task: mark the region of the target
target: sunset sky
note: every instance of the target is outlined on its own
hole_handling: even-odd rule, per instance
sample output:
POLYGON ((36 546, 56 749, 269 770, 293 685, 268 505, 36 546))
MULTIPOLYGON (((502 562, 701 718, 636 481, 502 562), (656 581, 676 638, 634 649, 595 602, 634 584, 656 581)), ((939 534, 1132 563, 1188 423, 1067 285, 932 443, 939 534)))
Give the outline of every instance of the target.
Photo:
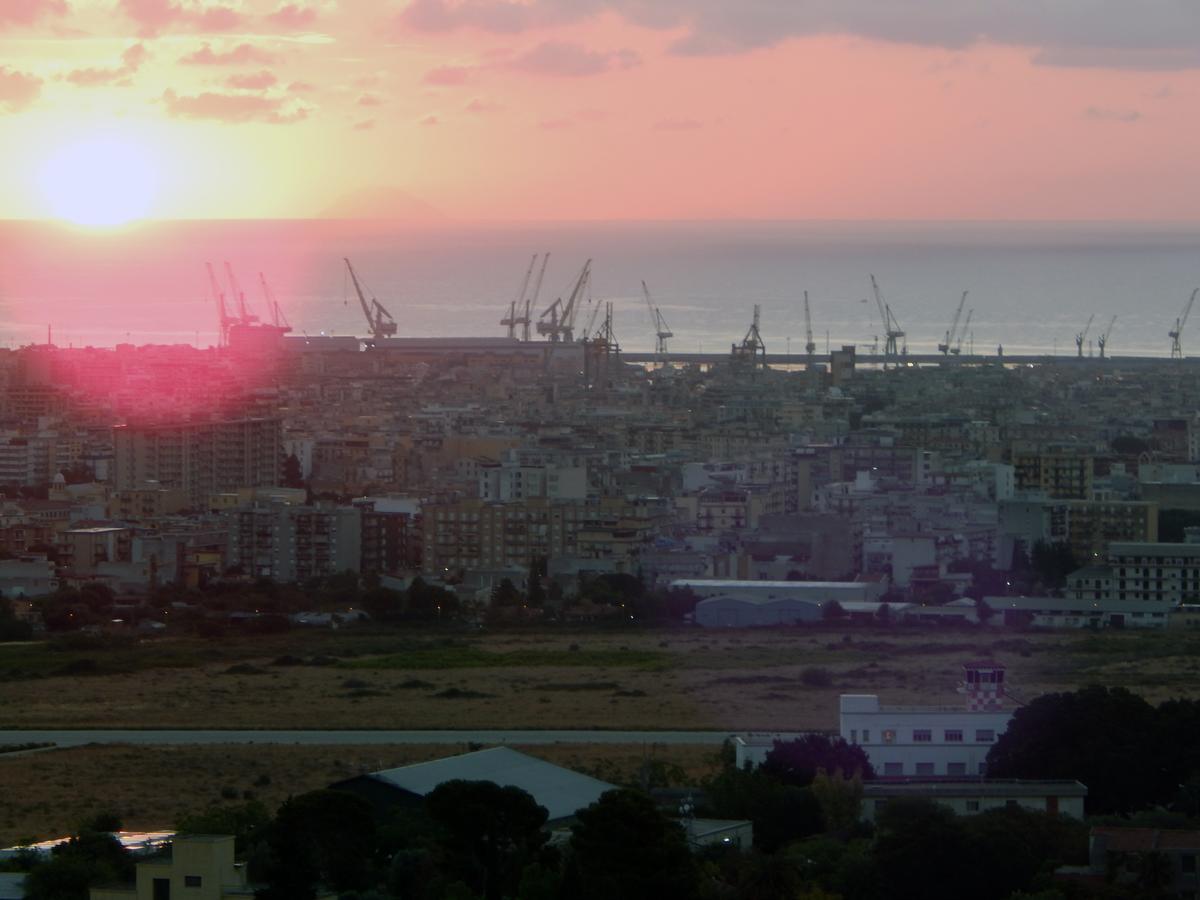
POLYGON ((1200 191, 1200 4, 1166 0, 570 0, 0 0, 0 218, 295 217, 384 213, 430 219, 1195 219, 1200 191))

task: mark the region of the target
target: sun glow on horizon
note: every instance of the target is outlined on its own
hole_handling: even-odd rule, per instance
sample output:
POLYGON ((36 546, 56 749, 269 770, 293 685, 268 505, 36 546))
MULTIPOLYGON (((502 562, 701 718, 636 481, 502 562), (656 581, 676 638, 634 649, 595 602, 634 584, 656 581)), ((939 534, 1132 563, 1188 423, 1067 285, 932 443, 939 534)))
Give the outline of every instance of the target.
POLYGON ((125 137, 114 135, 95 135, 66 144, 48 156, 40 167, 37 186, 46 211, 51 217, 78 225, 98 228, 117 227, 146 217, 153 211, 159 192, 159 168, 145 146, 125 137))

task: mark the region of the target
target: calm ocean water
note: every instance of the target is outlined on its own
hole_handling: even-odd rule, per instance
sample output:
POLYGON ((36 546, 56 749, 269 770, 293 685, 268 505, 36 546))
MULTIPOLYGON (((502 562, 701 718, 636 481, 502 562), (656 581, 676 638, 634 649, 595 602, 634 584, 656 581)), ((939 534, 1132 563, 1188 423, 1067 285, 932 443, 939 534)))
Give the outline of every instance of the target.
MULTIPOLYGON (((932 352, 949 324, 963 289, 975 314, 962 348, 985 352, 1074 354, 1074 336, 1094 313, 1093 339, 1117 316, 1108 347, 1111 354, 1168 355, 1167 332, 1200 279, 1200 225, 1084 224, 643 223, 397 226, 365 222, 270 221, 150 223, 107 235, 36 223, 0 222, 0 341, 9 346, 44 340, 49 324, 59 345, 111 345, 122 341, 215 343, 216 316, 203 263, 230 261, 255 312, 265 312, 257 273, 264 272, 297 333, 362 334, 364 323, 345 276, 344 255, 399 323, 399 335, 501 335, 500 319, 519 287, 532 253, 552 253, 538 307, 567 292, 586 258, 593 258, 592 298, 615 303, 615 331, 625 350, 652 350, 654 332, 639 289, 644 278, 674 333, 673 350, 723 351, 745 334, 755 303, 762 307, 762 332, 769 352, 804 352, 803 290, 809 291, 817 348, 852 343, 868 349, 881 331, 868 277, 873 272, 906 334, 910 352, 932 352)), ((1182 342, 1200 354, 1200 308, 1182 342)))

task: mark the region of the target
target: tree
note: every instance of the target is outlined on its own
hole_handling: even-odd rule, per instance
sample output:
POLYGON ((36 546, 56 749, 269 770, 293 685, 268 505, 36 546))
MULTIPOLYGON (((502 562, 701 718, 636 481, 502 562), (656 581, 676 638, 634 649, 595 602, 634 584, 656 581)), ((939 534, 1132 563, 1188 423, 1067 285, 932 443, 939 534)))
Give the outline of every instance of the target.
POLYGON ((1171 768, 1170 752, 1152 740, 1159 722, 1156 712, 1146 701, 1123 688, 1092 686, 1076 692, 1044 695, 1017 709, 1008 727, 988 753, 988 776, 1043 779, 1052 778, 1077 779, 1088 786, 1087 808, 1090 813, 1128 812, 1170 800, 1180 780, 1171 768))
POLYGON ((846 618, 847 614, 839 602, 835 600, 829 600, 822 607, 822 617, 827 621, 838 621, 846 618))
POLYGON ((859 820, 863 795, 862 776, 856 773, 853 778, 848 779, 819 770, 813 780, 811 786, 812 793, 820 807, 825 832, 840 835, 848 835, 859 820))
POLYGON ((747 771, 730 766, 704 786, 712 814, 719 818, 752 820, 755 847, 765 852, 772 853, 791 842, 822 831, 823 819, 820 804, 811 789, 782 783, 759 770, 747 771))
POLYGON ((995 615, 995 610, 982 598, 976 598, 975 607, 976 616, 980 624, 986 625, 995 615))
POLYGON ((527 597, 529 606, 536 608, 542 608, 546 603, 546 593, 542 583, 547 571, 547 561, 545 557, 536 557, 531 559, 529 568, 527 597))
POLYGON ((17 619, 11 601, 4 597, 0 597, 0 642, 11 641, 26 641, 32 636, 32 627, 29 623, 17 619))
POLYGON ((121 823, 112 816, 103 816, 83 824, 70 840, 54 849, 49 860, 37 865, 31 870, 26 883, 26 897, 30 900, 87 900, 90 886, 106 883, 120 883, 132 881, 135 868, 131 857, 107 826, 115 825, 118 829, 121 823))
POLYGON ((358 796, 340 791, 320 790, 290 798, 283 803, 267 830, 267 854, 257 878, 265 884, 255 895, 260 900, 313 900, 319 883, 340 891, 360 889, 367 885, 368 867, 375 846, 375 826, 369 804, 358 796))
POLYGON ((604 793, 595 803, 577 813, 577 824, 573 825, 564 895, 581 900, 659 900, 666 897, 691 897, 695 895, 698 873, 682 828, 659 812, 649 796, 630 790, 614 790, 604 793))
POLYGON ((510 578, 504 578, 492 589, 490 601, 492 607, 511 607, 520 606, 523 599, 521 593, 510 578))
POLYGON ((819 771, 846 777, 858 776, 867 779, 874 778, 874 773, 866 753, 859 745, 849 743, 839 736, 830 736, 822 734, 808 734, 790 741, 776 741, 764 760, 761 771, 780 782, 803 787, 811 784, 819 771))
POLYGON ((467 878, 487 900, 498 900, 517 886, 523 869, 530 863, 547 838, 543 830, 549 813, 526 792, 513 786, 501 787, 490 781, 451 780, 438 785, 425 799, 425 808, 431 820, 442 828, 444 845, 459 861, 454 874, 467 878))
POLYGON ((1080 567, 1069 543, 1063 542, 1048 543, 1043 541, 1039 541, 1034 545, 1031 557, 1031 564, 1034 571, 1043 584, 1052 589, 1060 589, 1065 584, 1066 576, 1080 567))
POLYGON ((301 488, 305 487, 301 463, 296 455, 293 453, 286 456, 283 463, 282 480, 282 486, 290 488, 301 488))
POLYGON ((271 817, 266 808, 260 801, 254 800, 240 805, 213 807, 204 812, 188 816, 179 821, 176 829, 179 834, 226 834, 235 836, 236 853, 244 854, 257 837, 262 834, 271 821, 271 817))

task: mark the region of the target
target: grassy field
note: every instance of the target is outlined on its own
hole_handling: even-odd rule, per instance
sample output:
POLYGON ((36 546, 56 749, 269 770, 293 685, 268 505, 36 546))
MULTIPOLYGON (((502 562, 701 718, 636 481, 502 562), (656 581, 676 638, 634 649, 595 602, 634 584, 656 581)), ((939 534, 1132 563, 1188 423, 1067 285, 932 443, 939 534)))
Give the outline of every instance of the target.
POLYGON ((1200 696, 1200 632, 1091 633, 931 632, 896 628, 843 631, 809 628, 743 631, 666 630, 504 631, 464 634, 409 631, 293 632, 287 635, 214 641, 155 639, 142 642, 0 645, 0 728, 102 727, 283 728, 418 728, 794 729, 835 727, 839 693, 878 693, 885 702, 957 704, 961 662, 982 656, 1005 663, 1012 692, 1023 698, 1093 683, 1126 685, 1156 702, 1171 696, 1200 696))
MULTIPOLYGON (((252 798, 262 801, 272 812, 284 799, 368 771, 418 762, 467 751, 464 745, 397 745, 318 747, 257 745, 213 745, 198 747, 92 746, 0 757, 0 847, 69 834, 82 820, 105 810, 118 813, 129 830, 169 830, 184 816, 252 798)), ((624 745, 550 745, 517 748, 523 751, 615 783, 632 782, 645 759, 655 759, 683 768, 691 778, 699 780, 717 768, 717 751, 707 747, 648 747, 624 745)))

